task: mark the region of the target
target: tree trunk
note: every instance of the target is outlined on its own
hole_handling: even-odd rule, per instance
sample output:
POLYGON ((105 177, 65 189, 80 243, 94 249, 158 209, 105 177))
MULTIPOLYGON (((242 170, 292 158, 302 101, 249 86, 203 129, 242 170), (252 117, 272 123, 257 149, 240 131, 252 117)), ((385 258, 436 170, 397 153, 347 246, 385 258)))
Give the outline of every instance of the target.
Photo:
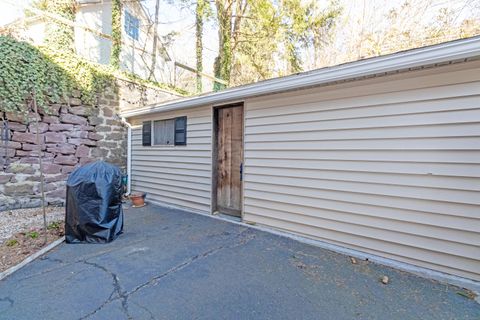
POLYGON ((205 9, 205 0, 198 0, 196 7, 196 68, 197 72, 196 79, 196 89, 197 93, 201 93, 203 90, 202 81, 202 77, 200 73, 203 71, 203 28, 205 9))
POLYGON ((155 11, 155 17, 153 35, 152 59, 151 67, 150 72, 148 79, 151 80, 154 78, 156 65, 157 51, 158 28, 159 8, 159 4, 160 0, 156 0, 155 11))
MULTIPOLYGON (((231 28, 232 8, 232 2, 235 0, 216 0, 215 2, 217 10, 217 14, 219 27, 219 53, 215 60, 214 69, 215 77, 229 82, 232 59, 232 32, 231 28)), ((226 86, 215 81, 213 91, 217 91, 225 88, 226 86)))

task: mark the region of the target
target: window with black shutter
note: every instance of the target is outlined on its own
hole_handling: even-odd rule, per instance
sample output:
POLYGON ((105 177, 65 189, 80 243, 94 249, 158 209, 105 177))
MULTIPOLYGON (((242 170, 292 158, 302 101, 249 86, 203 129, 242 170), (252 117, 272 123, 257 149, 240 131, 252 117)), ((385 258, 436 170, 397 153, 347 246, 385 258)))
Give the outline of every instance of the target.
POLYGON ((186 133, 187 121, 187 117, 185 116, 183 117, 179 117, 175 119, 175 145, 186 145, 187 131, 186 133))
POLYGON ((187 135, 187 117, 185 116, 174 118, 143 122, 143 146, 161 146, 186 145, 187 135))
POLYGON ((142 132, 142 145, 145 146, 151 146, 151 141, 152 141, 151 137, 152 131, 152 125, 151 121, 145 121, 144 123, 143 121, 142 132))

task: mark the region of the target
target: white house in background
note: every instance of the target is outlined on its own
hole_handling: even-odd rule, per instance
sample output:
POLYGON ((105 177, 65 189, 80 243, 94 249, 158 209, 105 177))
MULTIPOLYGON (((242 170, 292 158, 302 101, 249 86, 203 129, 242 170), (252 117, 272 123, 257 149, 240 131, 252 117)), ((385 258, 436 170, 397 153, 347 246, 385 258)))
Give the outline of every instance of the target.
MULTIPOLYGON (((152 62, 153 38, 153 24, 142 5, 137 1, 125 1, 122 7, 122 50, 120 56, 121 68, 137 75, 143 78, 148 78, 152 62)), ((79 0, 76 18, 76 23, 80 25, 100 31, 105 34, 111 35, 112 0, 79 0)), ((75 27, 75 45, 77 53, 87 58, 92 61, 103 64, 108 64, 110 60, 111 48, 111 40, 99 36, 79 27, 75 27)), ((169 64, 170 60, 159 41, 157 44, 157 59, 155 71, 155 79, 160 82, 170 83, 171 68, 169 64)))
MULTIPOLYGON (((120 56, 121 68, 126 71, 133 73, 143 78, 148 78, 152 64, 153 36, 153 24, 140 2, 134 1, 127 1, 123 3, 121 20, 122 26, 122 48, 120 56)), ((108 64, 110 60, 112 40, 95 34, 87 29, 93 29, 107 35, 111 35, 112 1, 108 0, 79 0, 75 21, 75 48, 77 53, 91 61, 102 64, 108 64)), ((44 44, 46 24, 51 19, 40 16, 35 16, 16 21, 6 27, 15 31, 36 45, 44 44)), ((172 77, 173 64, 170 60, 160 41, 158 40, 156 64, 154 76, 158 82, 171 83, 172 77)))

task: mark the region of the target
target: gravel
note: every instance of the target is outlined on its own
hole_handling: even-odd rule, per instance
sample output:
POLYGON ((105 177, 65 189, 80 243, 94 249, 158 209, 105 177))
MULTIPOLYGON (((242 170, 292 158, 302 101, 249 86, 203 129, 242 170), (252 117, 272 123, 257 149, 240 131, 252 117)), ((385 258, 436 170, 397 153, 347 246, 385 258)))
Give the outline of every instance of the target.
MULTIPOLYGON (((0 244, 15 234, 32 228, 43 227, 43 213, 42 208, 32 208, 28 209, 7 210, 0 212, 0 244)), ((65 208, 61 207, 46 207, 47 224, 54 221, 64 221, 65 213, 65 208)))

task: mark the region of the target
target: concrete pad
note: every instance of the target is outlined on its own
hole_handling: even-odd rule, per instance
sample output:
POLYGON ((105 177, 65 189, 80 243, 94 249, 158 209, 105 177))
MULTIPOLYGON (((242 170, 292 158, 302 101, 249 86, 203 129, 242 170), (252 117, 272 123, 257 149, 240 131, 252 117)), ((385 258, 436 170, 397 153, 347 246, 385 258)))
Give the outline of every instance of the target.
POLYGON ((458 294, 462 289, 422 278, 390 268, 363 261, 351 264, 349 257, 293 240, 239 225, 180 210, 150 205, 143 208, 126 210, 125 233, 111 244, 64 244, 0 282, 0 319, 326 319, 480 319, 480 305, 458 294), (385 274, 391 280, 386 286, 379 280, 385 274))

